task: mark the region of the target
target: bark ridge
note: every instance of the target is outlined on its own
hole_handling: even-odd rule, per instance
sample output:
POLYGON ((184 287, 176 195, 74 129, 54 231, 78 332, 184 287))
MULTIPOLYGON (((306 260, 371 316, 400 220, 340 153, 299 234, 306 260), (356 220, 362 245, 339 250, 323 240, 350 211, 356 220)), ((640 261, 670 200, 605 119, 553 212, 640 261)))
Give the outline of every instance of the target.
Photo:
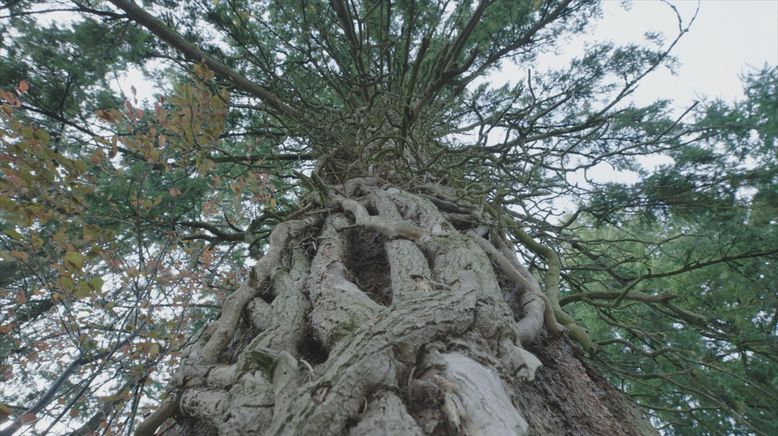
MULTIPOLYGON (((424 185, 410 192, 372 178, 358 178, 328 189, 326 207, 280 225, 272 232, 266 254, 258 261, 248 280, 228 297, 219 319, 205 328, 172 381, 169 399, 140 425, 137 434, 152 434, 169 418, 170 431, 181 434, 356 435, 436 435, 453 434, 476 435, 529 434, 534 430, 552 431, 536 406, 548 401, 527 388, 549 353, 537 341, 568 344, 559 337, 567 329, 557 322, 552 302, 542 293, 540 285, 514 254, 515 250, 496 221, 439 185, 424 185), (527 348, 535 342, 536 353, 527 348)), ((632 434, 650 432, 650 427, 620 425, 624 413, 607 416, 613 407, 602 406, 604 399, 591 397, 579 407, 593 407, 600 416, 591 425, 632 434)), ((579 361, 578 367, 566 367, 566 376, 591 379, 579 361)), ((558 359, 575 359, 571 346, 558 359)))

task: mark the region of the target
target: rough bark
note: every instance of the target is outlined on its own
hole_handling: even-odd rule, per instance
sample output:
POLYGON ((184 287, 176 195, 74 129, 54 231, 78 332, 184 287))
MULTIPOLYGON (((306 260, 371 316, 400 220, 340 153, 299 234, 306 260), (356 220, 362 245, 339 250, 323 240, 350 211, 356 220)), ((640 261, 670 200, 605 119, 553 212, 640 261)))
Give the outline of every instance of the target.
POLYGON ((439 187, 426 187, 423 192, 410 192, 369 179, 356 179, 328 189, 325 211, 279 225, 271 235, 269 251, 257 264, 249 279, 230 296, 218 321, 205 329, 172 381, 169 399, 138 428, 141 435, 167 427, 167 434, 391 435, 616 434, 649 434, 654 432, 623 398, 587 368, 557 322, 551 302, 542 293, 538 281, 521 265, 507 239, 494 232, 495 223, 471 208, 459 206, 439 187), (467 213, 478 226, 452 225, 467 213))

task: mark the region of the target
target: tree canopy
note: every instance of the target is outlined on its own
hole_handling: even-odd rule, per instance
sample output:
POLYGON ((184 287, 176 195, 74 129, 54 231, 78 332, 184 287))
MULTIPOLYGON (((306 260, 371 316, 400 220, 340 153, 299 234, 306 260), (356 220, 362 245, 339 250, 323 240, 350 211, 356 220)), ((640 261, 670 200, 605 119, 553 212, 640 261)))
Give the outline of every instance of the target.
MULTIPOLYGON (((500 223, 542 285, 557 318, 584 349, 597 369, 650 414, 653 424, 671 434, 775 434, 778 411, 778 295, 775 263, 778 259, 778 68, 770 65, 744 78, 745 97, 741 102, 703 101, 678 111, 668 96, 641 107, 630 98, 642 79, 658 69, 673 67, 672 49, 692 25, 679 17, 677 35, 648 34, 644 44, 597 43, 559 70, 539 66, 536 59, 587 31, 600 16, 599 2, 577 0, 499 1, 244 1, 11 1, 0 6, 0 301, 0 363, 4 372, 0 401, 3 435, 27 428, 37 431, 130 431, 163 394, 168 377, 207 320, 214 319, 229 294, 267 250, 270 231, 276 225, 322 206, 328 185, 366 174, 408 189, 428 184, 445 185, 459 200, 500 223), (604 166, 641 175, 637 183, 574 181, 604 166), (144 71, 155 97, 146 101, 122 76, 128 70, 144 71), (492 85, 489 75, 505 67, 518 73, 507 85, 492 85), (659 155, 671 162, 648 170, 639 159, 659 155), (575 204, 574 210, 559 210, 562 199, 575 204)), ((462 206, 453 202, 439 205, 456 215, 462 206)))

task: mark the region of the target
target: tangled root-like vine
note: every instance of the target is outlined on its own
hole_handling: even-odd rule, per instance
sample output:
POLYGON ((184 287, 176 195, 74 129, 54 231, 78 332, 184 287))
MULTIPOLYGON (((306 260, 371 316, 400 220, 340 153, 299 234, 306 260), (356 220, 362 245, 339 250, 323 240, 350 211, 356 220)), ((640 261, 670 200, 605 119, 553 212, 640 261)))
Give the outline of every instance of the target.
POLYGON ((291 434, 300 435, 373 434, 377 430, 407 434, 440 434, 462 431, 466 434, 524 434, 528 425, 506 387, 509 381, 532 379, 541 362, 524 347, 546 332, 557 336, 567 329, 558 323, 553 302, 542 293, 539 283, 519 261, 508 239, 495 232, 461 224, 468 221, 495 228, 499 221, 455 200, 439 185, 426 185, 415 194, 366 178, 327 188, 327 213, 311 214, 279 224, 271 234, 267 253, 256 264, 248 280, 226 299, 219 319, 205 329, 199 341, 193 345, 172 382, 170 398, 138 427, 137 434, 152 434, 170 415, 199 421, 222 434, 291 434), (363 232, 359 243, 380 243, 382 253, 368 261, 385 263, 369 270, 388 270, 388 284, 367 289, 357 278, 371 275, 353 269, 348 233, 356 228, 363 232), (521 306, 512 310, 497 277, 510 282, 521 306), (318 234, 312 250, 302 242, 314 230, 318 234), (246 340, 248 330, 259 333, 246 340))

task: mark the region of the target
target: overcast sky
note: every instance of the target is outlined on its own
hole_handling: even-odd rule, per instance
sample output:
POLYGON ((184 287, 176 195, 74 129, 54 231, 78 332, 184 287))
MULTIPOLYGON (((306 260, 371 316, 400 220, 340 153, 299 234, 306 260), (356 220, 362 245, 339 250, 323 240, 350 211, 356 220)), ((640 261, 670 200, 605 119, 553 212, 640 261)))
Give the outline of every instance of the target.
MULTIPOLYGON (((644 79, 635 95, 638 102, 645 103, 661 98, 671 98, 683 107, 703 97, 733 100, 742 96, 741 76, 751 69, 778 65, 778 0, 671 0, 686 24, 697 14, 689 32, 684 36, 671 53, 681 62, 674 76, 666 69, 658 70, 644 79)), ((636 0, 625 9, 621 0, 604 0, 603 5, 603 17, 587 35, 576 37, 558 52, 541 56, 535 68, 564 67, 572 57, 581 54, 585 45, 590 42, 610 40, 616 43, 642 42, 647 31, 663 33, 668 41, 678 33, 678 21, 672 8, 660 0, 636 0)), ((519 73, 506 67, 502 72, 495 74, 494 78, 497 82, 526 77, 526 67, 519 73)))
MULTIPOLYGON (((766 65, 778 67, 778 0, 678 0, 672 1, 686 25, 697 12, 696 18, 689 31, 671 52, 680 62, 674 74, 664 67, 645 77, 632 97, 637 104, 647 104, 658 99, 673 99, 676 108, 687 109, 695 100, 721 98, 731 101, 743 98, 742 75, 766 65)), ((587 42, 611 40, 617 43, 640 42, 647 31, 662 32, 669 41, 678 31, 678 20, 672 8, 660 0, 635 0, 626 10, 621 0, 604 0, 603 5, 603 17, 588 35, 574 40, 559 53, 551 53, 540 58, 538 67, 564 67, 571 57, 581 54, 587 42)), ((616 171, 605 162, 591 169, 568 175, 569 182, 586 185, 586 178, 600 182, 638 182, 638 174, 626 171, 616 171)), ((666 156, 647 156, 638 159, 647 169, 672 161, 666 156)), ((570 199, 555 201, 555 207, 561 211, 574 208, 570 199)), ((497 76, 498 80, 517 75, 507 68, 497 76)))
MULTIPOLYGON (((671 97, 682 105, 702 96, 717 97, 731 100, 742 96, 740 76, 751 68, 760 68, 766 64, 778 66, 778 0, 706 0, 700 1, 685 0, 672 2, 687 21, 699 6, 697 17, 688 34, 684 36, 673 52, 681 63, 677 76, 672 76, 666 69, 647 78, 637 93, 638 98, 657 97, 671 97)), ((634 2, 628 12, 623 9, 619 1, 609 0, 604 2, 604 18, 598 26, 594 38, 609 37, 616 41, 637 41, 646 30, 657 30, 669 35, 678 28, 672 9, 658 0, 639 0, 634 2)))

